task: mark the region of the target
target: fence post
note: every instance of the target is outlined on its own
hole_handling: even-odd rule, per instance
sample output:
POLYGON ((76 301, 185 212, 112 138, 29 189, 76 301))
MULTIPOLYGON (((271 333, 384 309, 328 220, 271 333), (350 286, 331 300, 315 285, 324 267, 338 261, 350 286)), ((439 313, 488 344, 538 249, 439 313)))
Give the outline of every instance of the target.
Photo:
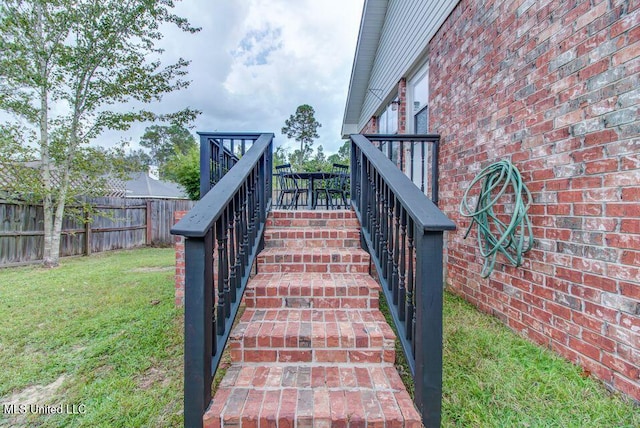
POLYGON ((85 211, 85 253, 86 256, 90 256, 92 251, 92 233, 91 235, 92 230, 91 228, 92 216, 90 211, 85 211))
POLYGON ((215 344, 213 340, 214 331, 213 320, 213 294, 211 277, 213 278, 212 260, 213 256, 213 238, 211 228, 203 238, 185 238, 185 334, 184 371, 185 375, 184 394, 184 407, 185 427, 201 427, 203 423, 203 417, 211 400, 211 385, 212 379, 211 366, 213 353, 215 344))
POLYGON ((146 202, 146 245, 148 246, 153 244, 152 211, 152 201, 148 200, 146 202))
POLYGON ((416 319, 415 346, 415 400, 425 427, 439 427, 441 419, 442 377, 442 329, 443 289, 442 257, 443 231, 425 231, 416 227, 415 234, 416 264, 415 315, 416 319))

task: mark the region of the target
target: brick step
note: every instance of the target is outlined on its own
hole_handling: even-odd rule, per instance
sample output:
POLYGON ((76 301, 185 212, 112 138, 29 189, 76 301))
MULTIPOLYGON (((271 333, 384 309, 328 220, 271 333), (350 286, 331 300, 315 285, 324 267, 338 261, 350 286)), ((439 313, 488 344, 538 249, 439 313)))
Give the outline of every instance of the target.
POLYGON ((311 247, 312 248, 360 248, 360 234, 359 229, 354 228, 336 229, 332 229, 312 227, 296 228, 291 227, 289 228, 273 228, 265 231, 265 246, 268 248, 274 247, 291 248, 293 249, 311 247))
POLYGON ((245 426, 350 427, 421 427, 421 420, 393 365, 369 365, 355 366, 338 364, 334 365, 248 365, 244 366, 232 365, 228 370, 204 417, 204 426, 208 428, 227 426, 245 426))
POLYGON ((260 272, 271 273, 277 272, 308 273, 369 273, 369 254, 362 249, 320 248, 303 248, 296 252, 286 248, 265 248, 257 257, 260 272))
POLYGON ((247 309, 238 324, 231 333, 229 345, 232 361, 259 362, 377 363, 386 362, 393 363, 395 359, 395 335, 378 310, 343 310, 289 309, 271 310, 247 309))
POLYGON ((315 273, 260 273, 253 278, 247 286, 245 293, 245 305, 249 308, 313 308, 317 309, 342 308, 361 309, 370 308, 374 309, 379 307, 379 284, 367 274, 315 273))
POLYGON ((266 226, 267 229, 288 227, 299 228, 305 227, 338 229, 345 228, 355 228, 359 229, 360 225, 354 211, 350 210, 333 210, 329 211, 313 210, 276 210, 271 212, 267 219, 266 226))

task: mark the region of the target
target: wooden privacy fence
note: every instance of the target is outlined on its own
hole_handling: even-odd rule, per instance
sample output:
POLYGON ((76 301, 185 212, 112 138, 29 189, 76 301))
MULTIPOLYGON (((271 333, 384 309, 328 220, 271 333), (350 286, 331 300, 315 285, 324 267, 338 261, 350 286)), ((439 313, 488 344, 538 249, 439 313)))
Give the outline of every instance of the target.
MULTIPOLYGON (((169 199, 132 199, 103 197, 82 200, 82 204, 73 205, 75 213, 64 218, 60 247, 60 256, 88 255, 92 253, 120 249, 126 249, 150 245, 172 245, 174 240, 170 232, 173 222, 174 212, 188 210, 194 205, 194 201, 169 199), (82 205, 91 205, 91 209, 83 210, 82 205)), ((43 219, 43 206, 39 204, 30 204, 0 200, 0 267, 38 262, 42 260, 44 236, 43 219)))

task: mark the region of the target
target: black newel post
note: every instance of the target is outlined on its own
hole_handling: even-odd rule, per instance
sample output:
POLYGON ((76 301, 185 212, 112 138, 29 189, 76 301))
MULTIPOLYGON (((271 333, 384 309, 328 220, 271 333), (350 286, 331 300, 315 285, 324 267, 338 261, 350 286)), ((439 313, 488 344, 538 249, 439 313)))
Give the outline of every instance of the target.
POLYGON ((208 137, 204 136, 200 136, 200 199, 202 199, 206 193, 210 190, 211 186, 211 169, 212 149, 211 144, 208 137))
POLYGON ((415 348, 415 400, 422 417, 425 427, 440 427, 441 415, 442 380, 442 329, 443 291, 442 257, 443 231, 423 232, 417 229, 415 235, 416 258, 417 262, 416 271, 416 284, 415 297, 416 301, 415 348))
POLYGON ((212 380, 211 365, 211 357, 215 351, 213 317, 212 263, 213 239, 211 230, 202 238, 185 238, 185 344, 184 367, 185 372, 184 401, 185 426, 192 427, 202 426, 202 418, 211 400, 211 384, 212 380))

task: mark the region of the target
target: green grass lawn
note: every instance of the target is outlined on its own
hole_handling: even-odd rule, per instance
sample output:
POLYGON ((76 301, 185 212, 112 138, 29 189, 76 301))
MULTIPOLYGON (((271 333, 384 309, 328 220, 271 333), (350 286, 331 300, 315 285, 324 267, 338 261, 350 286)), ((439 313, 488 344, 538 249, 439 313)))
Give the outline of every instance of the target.
POLYGON ((175 308, 173 295, 174 249, 141 249, 100 254, 89 257, 63 260, 59 268, 48 270, 37 267, 0 269, 0 367, 0 404, 4 404, 21 391, 20 402, 30 399, 40 405, 83 405, 84 414, 43 416, 37 415, 8 419, 6 415, 0 415, 0 426, 76 426, 95 427, 180 426, 182 422, 182 339, 181 312, 175 308), (33 386, 48 387, 38 391, 33 386))
MULTIPOLYGON (((141 249, 64 260, 58 269, 46 270, 37 267, 0 269, 0 368, 0 404, 31 399, 41 405, 83 405, 84 414, 10 417, 0 414, 0 426, 97 427, 182 426, 182 312, 174 306, 173 272, 174 254, 172 249, 141 249)), ((443 427, 640 427, 640 408, 608 392, 597 381, 582 378, 580 369, 515 335, 494 319, 480 313, 457 297, 446 294, 445 299, 445 322, 443 427)))
POLYGON ((443 426, 480 427, 640 427, 640 408, 629 401, 609 393, 599 381, 582 377, 582 370, 556 355, 514 334, 496 319, 481 313, 458 297, 445 293, 443 372, 443 426))

